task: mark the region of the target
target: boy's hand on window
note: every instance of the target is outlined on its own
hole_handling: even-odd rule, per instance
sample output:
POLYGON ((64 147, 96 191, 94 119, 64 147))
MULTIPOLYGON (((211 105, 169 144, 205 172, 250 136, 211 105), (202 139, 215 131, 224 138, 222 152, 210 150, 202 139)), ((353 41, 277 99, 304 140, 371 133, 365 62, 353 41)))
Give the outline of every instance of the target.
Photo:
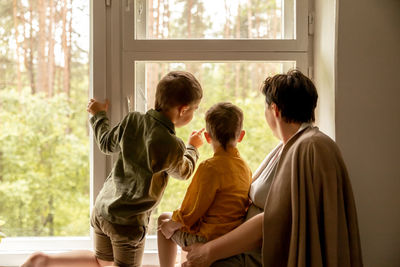
POLYGON ((197 148, 199 148, 203 143, 203 139, 202 135, 205 129, 205 128, 200 129, 202 130, 197 131, 193 131, 190 136, 189 139, 188 143, 193 146, 197 148))
POLYGON ((97 113, 101 111, 103 111, 107 112, 109 104, 109 101, 107 100, 103 103, 98 101, 94 99, 90 99, 87 106, 87 110, 91 115, 95 115, 97 113))
POLYGON ((175 232, 176 231, 180 229, 183 225, 181 223, 168 219, 164 220, 163 220, 158 229, 158 230, 162 232, 166 239, 170 239, 175 232))

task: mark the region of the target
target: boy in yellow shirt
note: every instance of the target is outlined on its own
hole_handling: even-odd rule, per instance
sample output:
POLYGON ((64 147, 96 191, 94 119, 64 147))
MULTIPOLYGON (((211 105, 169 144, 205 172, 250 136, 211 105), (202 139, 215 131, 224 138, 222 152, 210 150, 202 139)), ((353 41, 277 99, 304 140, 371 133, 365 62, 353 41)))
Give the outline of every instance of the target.
POLYGON ((206 125, 205 139, 212 145, 214 152, 214 157, 201 162, 188 188, 180 208, 172 213, 163 213, 158 220, 159 227, 158 236, 158 246, 160 266, 165 267, 174 266, 176 257, 177 245, 183 247, 200 242, 204 243, 227 233, 241 224, 245 215, 249 202, 248 194, 251 182, 251 170, 241 157, 235 145, 243 139, 245 132, 242 128, 243 120, 243 114, 240 108, 230 103, 222 102, 211 107, 205 115, 206 125))

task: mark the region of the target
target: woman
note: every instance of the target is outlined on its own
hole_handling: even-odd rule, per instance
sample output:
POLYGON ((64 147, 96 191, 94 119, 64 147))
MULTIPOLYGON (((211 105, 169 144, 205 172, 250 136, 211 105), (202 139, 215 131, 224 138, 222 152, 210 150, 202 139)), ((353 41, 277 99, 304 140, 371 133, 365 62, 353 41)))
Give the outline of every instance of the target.
POLYGON ((249 195, 253 202, 249 210, 245 223, 229 233, 203 245, 197 244, 186 249, 189 253, 183 266, 288 266, 362 266, 360 242, 354 199, 346 168, 337 145, 328 137, 311 124, 315 119, 314 113, 318 96, 316 89, 311 80, 296 70, 287 72, 289 73, 266 78, 262 91, 266 98, 265 115, 267 123, 275 135, 281 142, 266 158, 254 175, 253 182, 249 195))

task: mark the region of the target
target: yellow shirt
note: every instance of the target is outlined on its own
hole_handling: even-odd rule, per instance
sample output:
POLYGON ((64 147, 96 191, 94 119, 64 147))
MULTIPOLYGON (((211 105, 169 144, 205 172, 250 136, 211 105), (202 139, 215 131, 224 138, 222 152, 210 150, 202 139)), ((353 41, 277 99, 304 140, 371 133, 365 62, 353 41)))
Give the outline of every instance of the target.
POLYGON ((237 148, 230 147, 226 151, 221 148, 216 151, 213 157, 202 162, 198 167, 179 210, 174 211, 172 218, 174 221, 182 223, 185 226, 180 230, 205 237, 208 241, 214 239, 230 231, 242 223, 249 203, 248 194, 251 182, 251 170, 245 162, 240 156, 237 148))

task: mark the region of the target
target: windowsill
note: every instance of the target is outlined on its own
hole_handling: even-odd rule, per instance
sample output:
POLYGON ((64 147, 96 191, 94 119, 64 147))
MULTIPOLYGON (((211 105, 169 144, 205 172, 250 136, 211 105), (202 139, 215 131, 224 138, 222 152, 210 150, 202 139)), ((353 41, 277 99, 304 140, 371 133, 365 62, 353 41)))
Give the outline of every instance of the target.
MULTIPOLYGON (((33 253, 37 251, 41 251, 48 254, 53 254, 75 250, 93 250, 92 241, 90 237, 18 237, 14 238, 4 238, 0 244, 0 257, 1 261, 0 266, 19 266, 33 253)), ((159 265, 157 247, 157 240, 156 236, 147 236, 143 261, 143 265, 152 265, 157 266, 159 265)))
POLYGON ((4 238, 0 244, 0 253, 4 253, 6 251, 45 251, 57 251, 75 249, 92 249, 92 243, 91 239, 88 235, 87 237, 16 237, 4 238))

